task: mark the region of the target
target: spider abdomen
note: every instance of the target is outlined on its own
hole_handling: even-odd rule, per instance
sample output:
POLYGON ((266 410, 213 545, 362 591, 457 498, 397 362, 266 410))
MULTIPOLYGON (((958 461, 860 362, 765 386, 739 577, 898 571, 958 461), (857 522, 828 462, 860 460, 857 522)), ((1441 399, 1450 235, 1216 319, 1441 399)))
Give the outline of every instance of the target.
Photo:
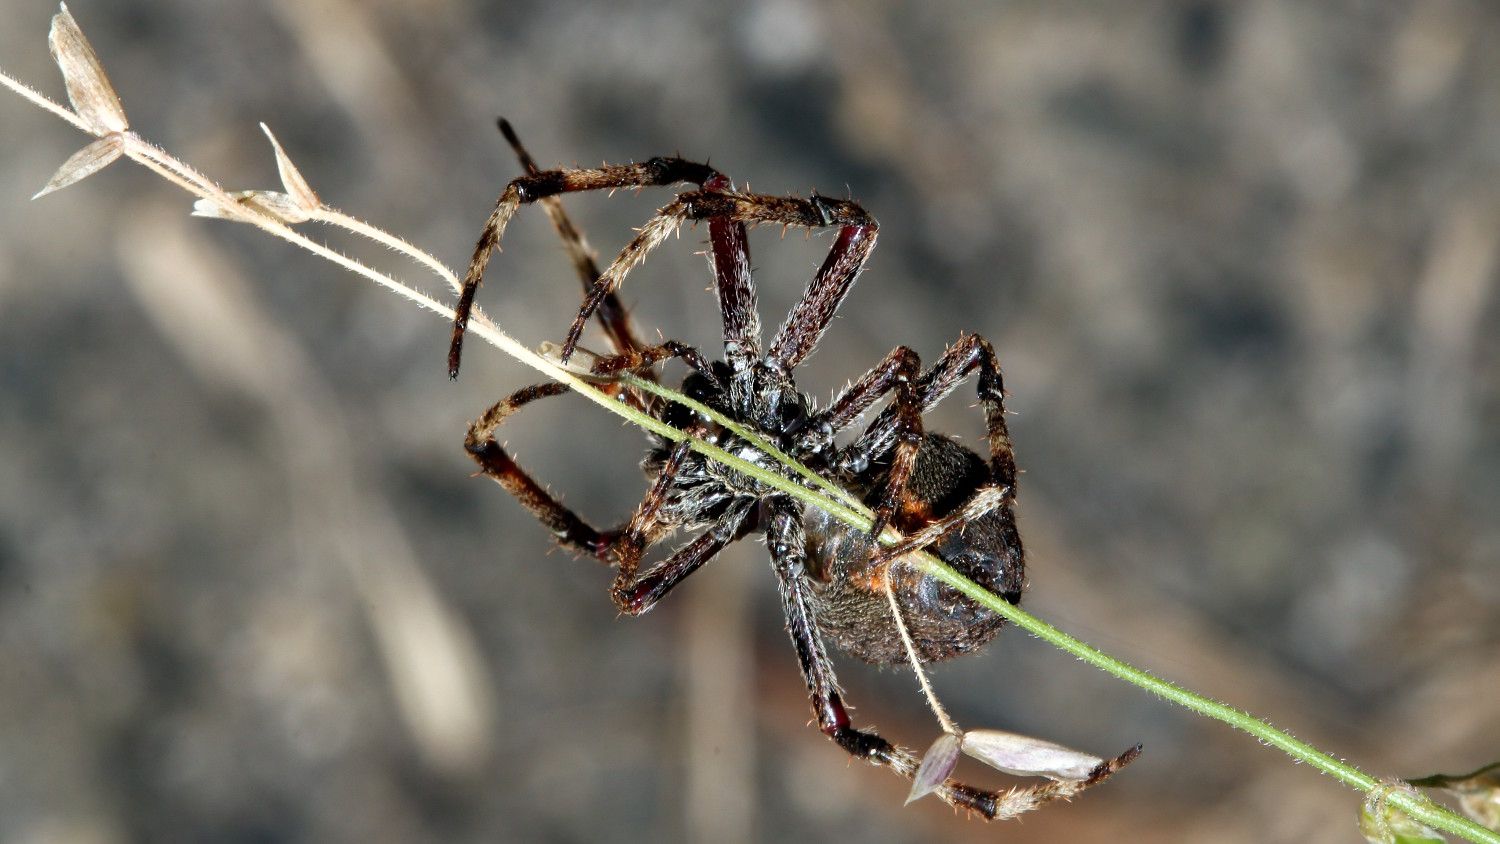
MULTIPOLYGON (((804 515, 810 571, 820 627, 847 653, 877 665, 903 662, 908 659, 879 578, 879 567, 871 562, 871 546, 867 534, 811 507, 804 515)), ((1005 620, 943 583, 899 565, 892 570, 895 592, 905 623, 923 661, 941 661, 974 650, 995 637, 1005 620)), ((929 550, 969 578, 1016 604, 1024 587, 1024 556, 1011 509, 1007 504, 973 520, 929 550)), ((988 467, 977 454, 942 434, 926 434, 909 484, 910 504, 894 519, 897 527, 908 533, 952 512, 989 478, 988 467)), ((876 462, 850 484, 862 495, 877 495, 889 466, 876 462)))

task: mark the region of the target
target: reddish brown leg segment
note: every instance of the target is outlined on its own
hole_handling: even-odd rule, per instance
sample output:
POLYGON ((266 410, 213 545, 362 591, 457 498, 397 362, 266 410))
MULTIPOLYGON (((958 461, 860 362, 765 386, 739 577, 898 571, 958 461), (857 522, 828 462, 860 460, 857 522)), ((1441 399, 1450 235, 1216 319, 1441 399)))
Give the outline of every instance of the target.
MULTIPOLYGON (((509 222, 521 205, 571 192, 666 185, 681 182, 700 184, 717 174, 711 167, 677 158, 654 158, 640 164, 608 165, 600 168, 562 169, 538 172, 513 180, 498 198, 476 245, 456 308, 448 361, 450 377, 456 378, 461 359, 463 338, 472 309, 475 295, 482 281, 485 269, 509 222)), ((602 306, 606 297, 599 296, 589 313, 602 306)))
MULTIPOLYGON (((848 389, 845 395, 854 395, 856 400, 871 399, 888 390, 896 393, 892 409, 896 412, 897 442, 880 500, 875 507, 870 534, 873 548, 878 547, 878 538, 906 501, 906 491, 916 460, 923 436, 921 410, 912 384, 920 371, 920 360, 916 352, 905 346, 896 348, 875 368, 848 389)), ((831 411, 849 412, 849 408, 840 409, 837 401, 831 411)))
POLYGON ((668 340, 659 345, 628 350, 620 354, 597 358, 591 366, 591 373, 603 376, 613 375, 623 372, 648 372, 656 364, 669 359, 680 358, 692 368, 710 378, 714 378, 709 362, 694 348, 673 340, 668 340))
MULTIPOLYGON (((979 335, 965 335, 946 352, 940 361, 916 379, 914 388, 920 411, 924 414, 951 392, 971 371, 979 370, 977 393, 985 414, 991 471, 994 484, 1015 488, 1017 471, 1003 404, 1004 389, 998 361, 989 342, 979 335)), ((900 413, 894 406, 881 412, 870 424, 860 438, 841 453, 840 460, 848 464, 857 464, 878 458, 892 447, 901 430, 900 413)), ((838 416, 844 425, 852 423, 857 415, 845 408, 838 416)), ((830 407, 829 414, 841 407, 845 397, 841 397, 830 407)), ((845 394, 854 403, 853 388, 845 394)))
MULTIPOLYGON (((552 196, 540 200, 546 214, 563 243, 564 248, 586 292, 592 289, 600 274, 596 261, 584 238, 565 211, 559 198, 552 196)), ((614 350, 619 354, 645 347, 635 335, 628 311, 616 296, 611 295, 602 302, 597 313, 601 324, 614 350)), ((526 173, 533 176, 541 172, 535 161, 523 145, 511 124, 501 117, 497 122, 501 133, 512 148, 526 173)), ((652 377, 652 373, 646 372, 643 377, 652 377)))
POLYGON ((736 539, 749 511, 750 502, 746 501, 735 505, 704 532, 672 553, 668 558, 638 577, 624 578, 624 565, 611 593, 616 604, 625 614, 638 615, 649 610, 677 585, 736 539))
POLYGON ((869 224, 846 226, 840 230, 837 240, 804 294, 780 328, 772 345, 770 355, 786 371, 799 365, 817 344, 843 300, 847 295, 875 244, 877 231, 872 219, 869 224))
POLYGON ((709 221, 709 239, 722 320, 725 360, 732 372, 743 372, 761 356, 761 330, 756 291, 751 270, 746 223, 719 218, 709 221))
MULTIPOLYGON (((778 333, 770 354, 785 371, 794 367, 810 352, 856 277, 874 243, 876 224, 872 217, 855 203, 814 196, 809 199, 742 193, 722 187, 728 183, 719 174, 700 183, 705 190, 684 192, 655 215, 622 250, 600 277, 569 330, 561 355, 564 362, 572 355, 586 322, 608 294, 616 290, 629 270, 644 260, 648 253, 679 228, 684 221, 709 220, 711 242, 715 240, 713 221, 751 225, 767 223, 810 228, 840 226, 840 236, 806 294, 778 333)), ((720 244, 728 253, 715 259, 716 272, 739 273, 733 265, 742 262, 748 268, 748 248, 741 259, 739 251, 743 241, 733 242, 729 228, 721 228, 720 244)), ((735 326, 726 336, 743 337, 748 327, 737 324, 738 316, 726 317, 726 326, 735 326)))
MULTIPOLYGON (((653 483, 614 547, 619 571, 611 589, 611 596, 618 607, 627 614, 636 615, 646 612, 683 579, 737 538, 739 530, 749 511, 750 501, 735 502, 703 533, 682 547, 642 576, 637 574, 640 561, 645 549, 659 539, 661 534, 661 512, 668 502, 668 496, 691 450, 691 442, 684 441, 676 444, 666 458, 653 483)), ((702 433, 694 430, 693 437, 702 433)))
POLYGON ((508 491, 563 544, 606 562, 611 562, 611 549, 621 535, 621 530, 598 531, 552 496, 509 456, 495 438, 494 431, 511 415, 530 402, 568 392, 569 386, 558 383, 546 383, 523 388, 497 403, 472 423, 464 446, 484 473, 508 491))

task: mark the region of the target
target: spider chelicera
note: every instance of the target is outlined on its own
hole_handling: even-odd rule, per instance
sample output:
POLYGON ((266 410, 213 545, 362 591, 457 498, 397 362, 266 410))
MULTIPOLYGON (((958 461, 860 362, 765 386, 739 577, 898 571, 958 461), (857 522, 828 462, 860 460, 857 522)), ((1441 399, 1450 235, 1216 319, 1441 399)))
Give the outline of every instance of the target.
MULTIPOLYGON (((899 606, 910 643, 920 660, 933 663, 972 651, 994 638, 1005 620, 948 586, 892 561, 913 550, 927 549, 975 582, 1016 604, 1024 587, 1024 555, 1013 512, 1017 470, 1006 425, 1000 367, 991 345, 979 335, 962 335, 933 366, 923 370, 916 351, 901 345, 820 409, 796 386, 792 373, 817 345, 876 243, 877 222, 852 200, 782 197, 739 192, 726 176, 708 166, 674 157, 587 169, 539 170, 507 122, 499 125, 527 171, 502 192, 477 244, 458 307, 449 359, 450 376, 457 376, 464 331, 484 270, 507 224, 521 205, 540 202, 560 235, 587 294, 560 350, 564 363, 573 355, 590 316, 598 318, 614 354, 593 357, 592 373, 606 378, 628 372, 654 381, 654 364, 678 358, 691 369, 680 392, 757 433, 874 509, 873 530, 858 530, 690 449, 689 444, 655 437, 642 466, 653 481, 629 522, 609 530, 595 529, 553 497, 507 454, 494 434, 508 417, 537 399, 566 393, 568 385, 552 382, 525 387, 497 403, 471 424, 465 446, 483 472, 507 490, 564 545, 618 568, 610 595, 622 612, 638 616, 733 541, 764 532, 790 632, 820 730, 850 754, 912 778, 920 762, 914 754, 852 724, 824 644, 825 636, 850 655, 874 664, 903 664, 909 656, 887 590, 899 606), (723 360, 709 360, 696 349, 673 340, 650 346, 640 341, 616 292, 625 274, 685 222, 706 221, 723 329, 723 360), (746 230, 757 224, 839 230, 826 259, 767 347, 763 345, 746 230), (680 184, 691 184, 647 223, 602 273, 557 198, 564 193, 680 184), (987 427, 988 460, 949 437, 924 431, 922 415, 974 373, 987 427), (679 530, 693 538, 642 572, 643 551, 679 530), (846 446, 834 442, 889 392, 894 399, 846 446), (890 525, 906 538, 886 548, 874 540, 890 525)), ((944 802, 992 818, 1010 817, 1102 781, 1136 756, 1139 747, 1099 764, 1082 779, 993 792, 947 780, 936 791, 944 802)), ((776 471, 785 471, 755 447, 699 412, 617 382, 609 386, 620 399, 693 436, 776 471)))

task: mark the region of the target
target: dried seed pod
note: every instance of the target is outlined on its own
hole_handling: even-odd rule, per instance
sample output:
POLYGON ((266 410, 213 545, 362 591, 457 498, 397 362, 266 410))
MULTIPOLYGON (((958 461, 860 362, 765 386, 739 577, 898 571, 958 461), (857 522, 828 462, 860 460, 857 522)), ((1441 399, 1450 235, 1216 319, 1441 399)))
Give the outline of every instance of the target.
POLYGON ((128 124, 121 101, 108 80, 94 51, 64 3, 52 20, 49 36, 51 52, 63 75, 68 95, 76 113, 86 124, 92 133, 99 136, 128 130, 128 124))
POLYGON ((1099 757, 1072 750, 1052 742, 1032 737, 996 730, 980 729, 966 732, 963 736, 962 747, 963 752, 1000 771, 1023 776, 1044 776, 1055 780, 1080 782, 1088 779, 1104 760, 1099 757))
POLYGON ((102 169, 121 157, 123 153, 123 145, 121 137, 117 134, 109 134, 94 141, 70 156, 57 170, 42 189, 31 198, 36 199, 66 187, 102 169))

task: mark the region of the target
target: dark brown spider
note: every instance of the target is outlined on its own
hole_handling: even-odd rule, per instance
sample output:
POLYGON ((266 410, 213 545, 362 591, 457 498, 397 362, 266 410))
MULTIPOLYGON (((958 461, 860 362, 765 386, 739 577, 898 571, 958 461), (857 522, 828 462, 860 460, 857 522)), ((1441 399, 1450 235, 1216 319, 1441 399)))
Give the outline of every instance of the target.
MULTIPOLYGON (((1016 604, 1024 587, 1024 557, 1012 510, 1017 473, 1005 419, 1001 371, 990 343, 976 335, 965 335, 925 372, 915 351, 900 345, 821 410, 798 388, 791 374, 816 346, 876 243, 877 223, 859 204, 815 195, 807 199, 743 193, 711 167, 674 157, 596 168, 539 171, 506 121, 499 125, 527 171, 502 192, 478 242, 458 307, 449 359, 450 375, 456 377, 465 325, 486 266, 508 222, 521 205, 540 201, 563 240, 587 295, 567 335, 560 357, 568 361, 590 316, 597 316, 615 353, 595 359, 591 370, 602 377, 627 372, 654 379, 653 365, 675 357, 691 367, 681 392, 758 433, 815 471, 855 494, 875 511, 875 529, 867 534, 674 442, 656 437, 642 465, 653 483, 628 524, 609 530, 596 530, 556 500, 504 451, 494 432, 511 415, 532 401, 569 391, 565 383, 545 383, 523 388, 493 406, 472 424, 465 445, 477 464, 568 546, 619 568, 610 593, 620 610, 634 616, 648 611, 677 584, 735 540, 764 532, 791 635, 820 729, 850 754, 912 778, 920 761, 912 752, 852 726, 823 640, 826 635, 844 652, 874 664, 904 664, 908 657, 885 590, 894 592, 915 650, 923 661, 940 661, 974 650, 994 637, 1005 621, 946 585, 889 561, 905 552, 927 547, 959 572, 1016 604), (679 341, 643 345, 615 293, 627 271, 685 222, 706 221, 723 325, 724 358, 713 362, 679 341), (836 242, 800 300, 764 349, 747 244, 747 226, 762 223, 809 228, 838 227, 836 242), (658 212, 602 274, 557 199, 562 193, 677 184, 695 184, 658 212), (986 415, 988 461, 949 437, 924 431, 922 415, 977 370, 977 394, 986 415), (680 530, 694 537, 647 571, 638 570, 645 549, 680 530), (895 399, 846 447, 833 442, 888 392, 895 399), (873 539, 889 524, 908 537, 897 548, 881 550, 873 539)), ((936 791, 944 801, 990 818, 1010 817, 1104 780, 1138 754, 1138 747, 1098 764, 1084 779, 991 793, 948 780, 936 791)), ((616 395, 671 425, 766 467, 782 469, 751 445, 695 411, 615 383, 616 395)))

